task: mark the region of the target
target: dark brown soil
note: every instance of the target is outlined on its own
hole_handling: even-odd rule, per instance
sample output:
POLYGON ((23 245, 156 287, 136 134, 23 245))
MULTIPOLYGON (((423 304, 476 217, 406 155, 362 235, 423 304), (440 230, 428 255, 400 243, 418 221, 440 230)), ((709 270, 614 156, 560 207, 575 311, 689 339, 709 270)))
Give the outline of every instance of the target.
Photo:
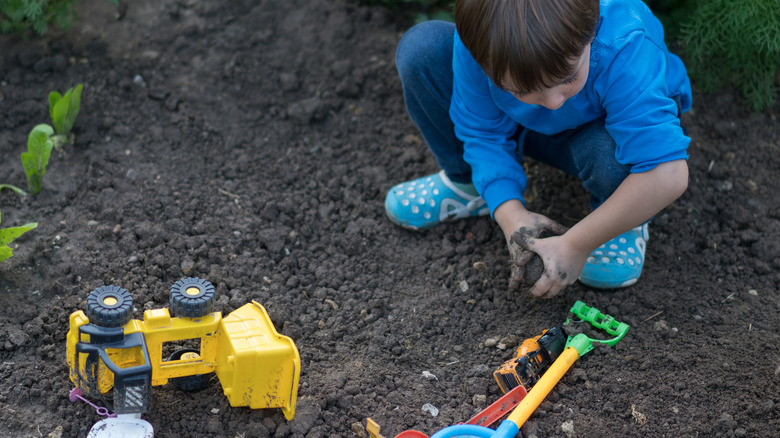
MULTIPOLYGON (((394 183, 438 170, 405 111, 393 60, 396 44, 409 23, 384 9, 360 7, 356 1, 138 0, 119 9, 107 1, 87 0, 72 30, 26 39, 0 36, 0 182, 27 186, 19 158, 33 125, 48 122, 47 93, 84 83, 82 112, 75 126, 76 141, 63 155, 53 154, 40 196, 23 199, 4 189, 0 194, 3 228, 36 220, 38 228, 14 242, 15 256, 0 265, 0 435, 18 437, 82 437, 100 417, 84 403, 70 403, 65 348, 69 314, 83 308, 89 291, 103 284, 121 285, 134 295, 137 319, 144 309, 167 306, 169 286, 186 275, 205 278, 217 285, 217 310, 226 314, 255 298, 266 306, 276 327, 295 341, 303 361, 296 417, 288 423, 278 409, 231 408, 216 379, 203 391, 185 394, 168 385, 153 389, 151 410, 145 416, 160 437, 364 437, 367 417, 378 421, 386 438, 413 428, 429 434, 469 418, 500 395, 491 372, 509 357, 517 343, 564 321, 574 301, 581 300, 632 325, 627 337, 611 350, 597 349, 577 362, 523 429, 523 436, 777 437, 780 433, 780 378, 775 373, 780 357, 780 162, 778 109, 753 115, 735 94, 695 95, 694 110, 683 117, 692 137, 690 190, 652 222, 645 273, 637 285, 613 293, 590 290, 577 282, 553 300, 535 300, 507 289, 509 257, 502 232, 490 218, 474 219, 419 233, 395 227, 384 217, 383 196, 394 183), (440 410, 437 417, 422 408, 427 402, 440 410)), ((587 196, 575 181, 551 169, 531 163, 530 207, 568 226, 587 213, 587 196)))

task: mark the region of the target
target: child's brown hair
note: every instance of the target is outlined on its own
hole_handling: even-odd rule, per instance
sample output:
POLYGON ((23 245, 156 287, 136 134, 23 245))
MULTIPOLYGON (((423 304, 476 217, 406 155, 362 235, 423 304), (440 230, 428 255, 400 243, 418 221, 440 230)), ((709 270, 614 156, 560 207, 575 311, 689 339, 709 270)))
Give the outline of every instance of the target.
POLYGON ((555 86, 572 76, 576 71, 576 60, 594 37, 599 17, 599 0, 457 0, 454 16, 458 33, 463 43, 497 87, 505 88, 505 78, 509 77, 519 92, 528 93, 555 86))

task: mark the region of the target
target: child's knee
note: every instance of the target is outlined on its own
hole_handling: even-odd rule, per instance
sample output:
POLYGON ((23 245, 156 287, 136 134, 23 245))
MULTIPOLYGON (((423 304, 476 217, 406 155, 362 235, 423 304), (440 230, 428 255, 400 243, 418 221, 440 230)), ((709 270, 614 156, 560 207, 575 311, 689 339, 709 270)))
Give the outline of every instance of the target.
POLYGON ((434 21, 427 21, 418 24, 409 29, 400 40, 396 50, 396 68, 402 78, 412 78, 421 71, 433 65, 450 65, 452 61, 452 49, 454 34, 454 28, 450 23, 434 21))

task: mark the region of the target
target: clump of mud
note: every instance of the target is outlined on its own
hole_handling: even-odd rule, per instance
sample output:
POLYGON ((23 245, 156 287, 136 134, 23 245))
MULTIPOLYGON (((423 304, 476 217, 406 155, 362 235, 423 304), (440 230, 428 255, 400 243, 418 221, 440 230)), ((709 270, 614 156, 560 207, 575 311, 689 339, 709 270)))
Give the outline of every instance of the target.
MULTIPOLYGON (((564 226, 559 226, 554 229, 546 229, 541 232, 523 227, 514 232, 510 240, 510 251, 512 255, 512 262, 515 263, 524 258, 529 257, 528 250, 524 249, 524 243, 531 239, 551 237, 562 234, 566 230, 564 226)), ((520 268, 516 266, 513 267, 512 276, 510 287, 515 288, 527 289, 534 285, 539 279, 545 270, 544 262, 538 254, 533 253, 530 259, 522 269, 523 273, 521 279, 517 279, 520 268)))

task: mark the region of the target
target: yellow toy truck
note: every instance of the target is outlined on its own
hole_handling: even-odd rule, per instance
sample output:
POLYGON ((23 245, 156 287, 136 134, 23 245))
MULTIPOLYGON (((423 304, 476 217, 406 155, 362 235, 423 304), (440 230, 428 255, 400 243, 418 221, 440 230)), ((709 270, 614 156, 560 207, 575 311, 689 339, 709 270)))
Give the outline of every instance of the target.
POLYGON ((194 390, 205 387, 214 371, 231 406, 247 406, 253 409, 280 408, 288 421, 294 417, 300 373, 300 356, 292 340, 276 331, 264 307, 255 301, 241 307, 223 318, 221 312, 212 312, 215 299, 215 289, 212 283, 199 278, 186 278, 175 282, 170 291, 170 308, 176 316, 172 317, 166 308, 145 310, 142 320, 132 319, 133 301, 129 291, 117 286, 102 286, 92 291, 87 298, 86 313, 80 310, 70 315, 67 339, 67 358, 71 381, 86 395, 105 400, 104 395, 113 390, 113 411, 118 414, 140 414, 149 411, 151 387, 170 382, 179 389, 194 390), (163 352, 173 347, 177 350, 165 358, 163 352))

